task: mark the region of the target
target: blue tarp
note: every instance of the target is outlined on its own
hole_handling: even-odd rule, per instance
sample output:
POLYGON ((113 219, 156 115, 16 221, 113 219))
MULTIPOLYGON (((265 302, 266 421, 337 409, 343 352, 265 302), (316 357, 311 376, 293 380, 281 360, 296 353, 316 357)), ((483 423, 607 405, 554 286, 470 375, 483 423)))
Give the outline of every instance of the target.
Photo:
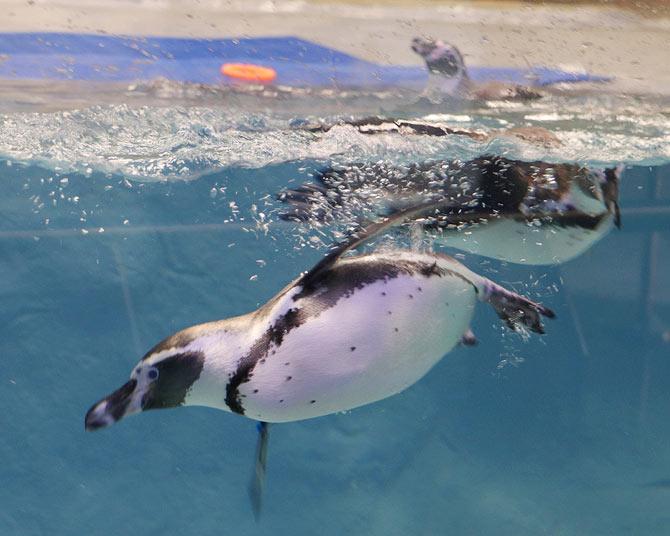
MULTIPOLYGON (((113 81, 117 82, 144 81, 161 77, 177 81, 218 85, 230 81, 220 73, 221 64, 228 62, 253 63, 274 68, 278 74, 275 83, 296 87, 384 88, 391 87, 418 89, 424 87, 428 73, 424 67, 380 65, 295 37, 248 38, 240 39, 198 39, 151 37, 135 37, 58 33, 1 33, 0 38, 0 79, 113 81)), ((469 67, 470 76, 476 81, 491 80, 508 81, 541 86, 562 82, 603 81, 608 79, 581 73, 571 73, 544 67, 529 69, 486 67, 469 67)))

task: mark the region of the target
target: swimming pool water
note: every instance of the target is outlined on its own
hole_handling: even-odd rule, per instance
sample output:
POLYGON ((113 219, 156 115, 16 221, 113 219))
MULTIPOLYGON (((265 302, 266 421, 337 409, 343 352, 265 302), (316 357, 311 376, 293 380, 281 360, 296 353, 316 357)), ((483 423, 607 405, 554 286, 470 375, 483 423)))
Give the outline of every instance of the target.
MULTIPOLYGON (((286 130, 286 117, 231 116, 217 110, 185 108, 117 108, 104 106, 65 113, 8 112, 2 123, 0 222, 0 395, 2 431, 0 438, 0 534, 379 534, 612 535, 669 533, 670 436, 668 375, 670 371, 670 171, 666 112, 656 109, 638 121, 588 122, 589 109, 536 119, 570 141, 552 157, 596 164, 630 163, 622 181, 623 230, 615 230, 582 257, 558 267, 521 267, 467 255, 467 266, 542 301, 557 311, 544 336, 526 340, 501 328, 493 312, 479 307, 473 327, 480 345, 451 351, 422 381, 398 396, 342 414, 272 428, 264 514, 258 525, 252 518, 247 493, 256 437, 253 421, 202 407, 144 413, 98 433, 84 433, 83 416, 89 405, 121 383, 140 356, 157 341, 182 327, 251 311, 320 258, 333 237, 276 221, 276 191, 305 180, 328 159, 463 157, 489 150, 517 157, 540 158, 544 150, 507 142, 482 147, 458 141, 372 139, 334 133, 324 141, 286 130)), ((463 113, 475 127, 499 122, 501 115, 463 113)), ((511 110, 502 121, 534 114, 530 111, 511 110)))

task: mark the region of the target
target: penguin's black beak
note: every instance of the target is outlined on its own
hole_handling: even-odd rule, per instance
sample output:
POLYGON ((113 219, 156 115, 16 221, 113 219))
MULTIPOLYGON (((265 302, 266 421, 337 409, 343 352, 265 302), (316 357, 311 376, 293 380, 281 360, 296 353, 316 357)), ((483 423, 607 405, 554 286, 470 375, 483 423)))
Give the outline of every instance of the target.
POLYGON ((117 422, 130 412, 134 412, 130 407, 137 384, 137 379, 131 379, 121 387, 92 406, 88 411, 85 417, 85 431, 94 431, 106 427, 117 422))
POLYGON ((431 39, 419 37, 415 37, 412 41, 411 47, 413 51, 423 57, 427 56, 435 47, 435 42, 431 39))

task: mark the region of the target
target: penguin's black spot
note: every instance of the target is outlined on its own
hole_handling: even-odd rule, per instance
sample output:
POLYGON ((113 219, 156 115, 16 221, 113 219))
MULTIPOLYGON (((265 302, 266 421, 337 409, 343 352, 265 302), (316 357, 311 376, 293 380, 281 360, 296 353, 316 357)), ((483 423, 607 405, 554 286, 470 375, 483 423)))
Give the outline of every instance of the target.
POLYGON ((417 290, 420 292, 422 292, 422 287, 418 286, 420 287, 417 287, 417 290))
POLYGON ((264 358, 260 360, 260 363, 263 364, 266 362, 266 359, 264 358))
POLYGON ((284 365, 286 366, 290 365, 290 362, 285 362, 284 365))
POLYGON ((257 393, 260 391, 258 389, 254 389, 253 392, 253 393, 257 393))
POLYGON ((394 330, 395 332, 399 332, 399 328, 395 327, 394 330))
POLYGON ((388 310, 390 311, 387 311, 388 316, 389 315, 392 315, 392 311, 388 310))
POLYGON ((350 348, 351 352, 355 351, 356 350, 356 346, 351 346, 350 348))
POLYGON ((317 400, 312 400, 311 399, 310 404, 314 404, 316 401, 317 400))
POLYGON ((287 376, 286 379, 286 381, 290 381, 292 378, 292 376, 287 376))
POLYGON ((382 291, 384 292, 381 292, 382 297, 383 296, 386 296, 386 292, 382 291))
POLYGON ((280 398, 279 403, 283 403, 284 401, 285 400, 281 399, 280 398))
POLYGON ((409 294, 409 298, 412 299, 415 297, 411 294, 409 294))

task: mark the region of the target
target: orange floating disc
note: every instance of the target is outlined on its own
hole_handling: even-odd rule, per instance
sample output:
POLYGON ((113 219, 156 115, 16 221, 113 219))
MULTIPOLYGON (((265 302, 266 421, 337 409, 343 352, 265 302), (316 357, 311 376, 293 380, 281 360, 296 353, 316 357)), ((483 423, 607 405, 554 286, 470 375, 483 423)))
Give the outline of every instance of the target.
POLYGON ((274 69, 253 64, 230 63, 222 64, 221 73, 234 79, 260 83, 269 83, 275 80, 278 75, 274 69))

